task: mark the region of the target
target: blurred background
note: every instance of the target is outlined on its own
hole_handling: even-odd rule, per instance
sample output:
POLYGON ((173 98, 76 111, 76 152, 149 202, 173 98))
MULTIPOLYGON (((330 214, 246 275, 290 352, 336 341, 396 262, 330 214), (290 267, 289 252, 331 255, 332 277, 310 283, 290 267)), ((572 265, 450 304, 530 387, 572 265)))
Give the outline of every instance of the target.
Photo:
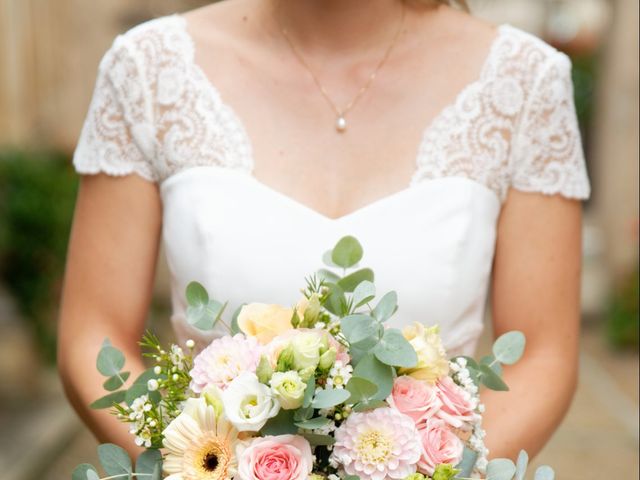
MULTIPOLYGON (((54 370, 57 304, 77 183, 70 161, 91 96, 99 60, 117 34, 144 20, 210 3, 203 0, 0 0, 0 476, 3 480, 68 479, 76 464, 95 459, 95 442, 68 407, 54 370)), ((582 343, 580 385, 572 409, 555 437, 535 462, 553 464, 560 480, 638 479, 638 87, 638 0, 471 0, 473 13, 497 23, 505 22, 534 33, 571 56, 574 66, 575 97, 594 195, 585 206, 582 343)), ((168 279, 161 255, 154 305, 149 316, 156 329, 166 328, 168 315, 168 279)), ((483 349, 490 343, 490 332, 486 333, 483 349)))

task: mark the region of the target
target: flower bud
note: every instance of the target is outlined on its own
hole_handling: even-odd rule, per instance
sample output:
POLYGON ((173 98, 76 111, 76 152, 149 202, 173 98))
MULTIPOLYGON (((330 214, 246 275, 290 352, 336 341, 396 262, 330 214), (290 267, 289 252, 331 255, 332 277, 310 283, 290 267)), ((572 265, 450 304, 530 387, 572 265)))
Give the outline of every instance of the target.
POLYGON ((321 355, 319 362, 319 366, 320 370, 327 371, 331 369, 335 362, 337 354, 336 348, 331 347, 321 355))
POLYGON ((256 374, 260 383, 268 384, 273 374, 273 370, 267 357, 263 355, 261 358, 256 370, 256 374))

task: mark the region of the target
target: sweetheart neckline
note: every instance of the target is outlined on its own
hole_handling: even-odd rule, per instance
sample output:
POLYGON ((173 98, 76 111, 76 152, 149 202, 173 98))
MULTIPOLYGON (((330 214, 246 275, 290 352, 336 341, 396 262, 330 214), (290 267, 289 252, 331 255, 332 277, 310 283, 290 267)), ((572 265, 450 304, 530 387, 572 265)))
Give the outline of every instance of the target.
POLYGON ((511 25, 507 23, 503 23, 496 26, 496 31, 481 66, 478 76, 457 92, 450 101, 429 120, 422 132, 414 162, 414 172, 409 180, 408 185, 399 190, 393 191, 363 205, 338 216, 330 216, 291 196, 263 182, 254 175, 254 170, 256 161, 252 141, 242 119, 231 105, 225 101, 221 93, 214 83, 195 60, 196 48, 195 41, 188 29, 188 20, 181 14, 177 13, 172 16, 179 21, 181 32, 184 36, 190 49, 188 57, 188 64, 193 70, 203 86, 216 100, 220 108, 225 110, 241 140, 248 167, 247 174, 257 183, 263 187, 272 191, 303 207, 307 210, 328 221, 338 222, 355 214, 369 206, 399 195, 411 189, 421 164, 421 153, 431 131, 436 127, 437 123, 444 120, 458 105, 461 99, 484 82, 489 74, 497 51, 511 25))

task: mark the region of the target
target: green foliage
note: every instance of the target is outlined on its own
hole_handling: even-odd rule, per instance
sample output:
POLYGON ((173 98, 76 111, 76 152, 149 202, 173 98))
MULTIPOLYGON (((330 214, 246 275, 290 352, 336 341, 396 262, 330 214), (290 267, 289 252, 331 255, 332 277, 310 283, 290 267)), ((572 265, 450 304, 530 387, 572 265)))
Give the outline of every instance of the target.
POLYGON ((131 479, 136 478, 148 480, 162 480, 162 456, 158 449, 149 449, 142 453, 138 458, 134 469, 130 458, 126 451, 114 444, 102 444, 98 446, 98 457, 106 476, 102 477, 98 474, 98 470, 92 465, 88 464, 82 464, 76 467, 72 474, 72 480, 98 480, 108 478, 114 478, 131 479))
POLYGON ((44 358, 50 361, 55 360, 55 322, 68 241, 77 188, 78 179, 71 166, 70 160, 66 155, 52 152, 5 151, 0 153, 0 280, 5 284, 16 301, 21 314, 29 322, 44 358))
POLYGON ((639 345, 639 329, 640 323, 639 306, 640 302, 639 295, 639 274, 637 269, 619 283, 612 296, 608 310, 607 327, 607 336, 612 346, 622 349, 632 349, 637 350, 639 345))
POLYGON ((206 331, 213 329, 216 324, 221 318, 227 304, 223 304, 210 298, 205 288, 199 282, 190 282, 186 289, 187 308, 186 313, 187 320, 189 324, 201 330, 206 331))

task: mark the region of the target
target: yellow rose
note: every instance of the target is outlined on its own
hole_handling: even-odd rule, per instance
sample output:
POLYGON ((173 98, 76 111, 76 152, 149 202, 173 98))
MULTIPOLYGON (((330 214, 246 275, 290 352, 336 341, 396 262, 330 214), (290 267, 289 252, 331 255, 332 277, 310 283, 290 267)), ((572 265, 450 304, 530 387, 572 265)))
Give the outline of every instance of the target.
POLYGON ((254 337, 262 344, 267 344, 275 337, 293 328, 291 321, 293 314, 293 309, 278 305, 274 305, 257 303, 252 303, 242 307, 237 319, 238 325, 241 331, 247 336, 254 337))
POLYGON ((448 374, 449 370, 449 362, 439 334, 439 329, 437 326, 426 328, 421 324, 416 322, 414 325, 409 325, 403 329, 403 335, 408 342, 412 345, 418 356, 418 362, 416 366, 412 368, 400 369, 399 373, 408 375, 417 379, 433 384, 440 378, 448 374))

